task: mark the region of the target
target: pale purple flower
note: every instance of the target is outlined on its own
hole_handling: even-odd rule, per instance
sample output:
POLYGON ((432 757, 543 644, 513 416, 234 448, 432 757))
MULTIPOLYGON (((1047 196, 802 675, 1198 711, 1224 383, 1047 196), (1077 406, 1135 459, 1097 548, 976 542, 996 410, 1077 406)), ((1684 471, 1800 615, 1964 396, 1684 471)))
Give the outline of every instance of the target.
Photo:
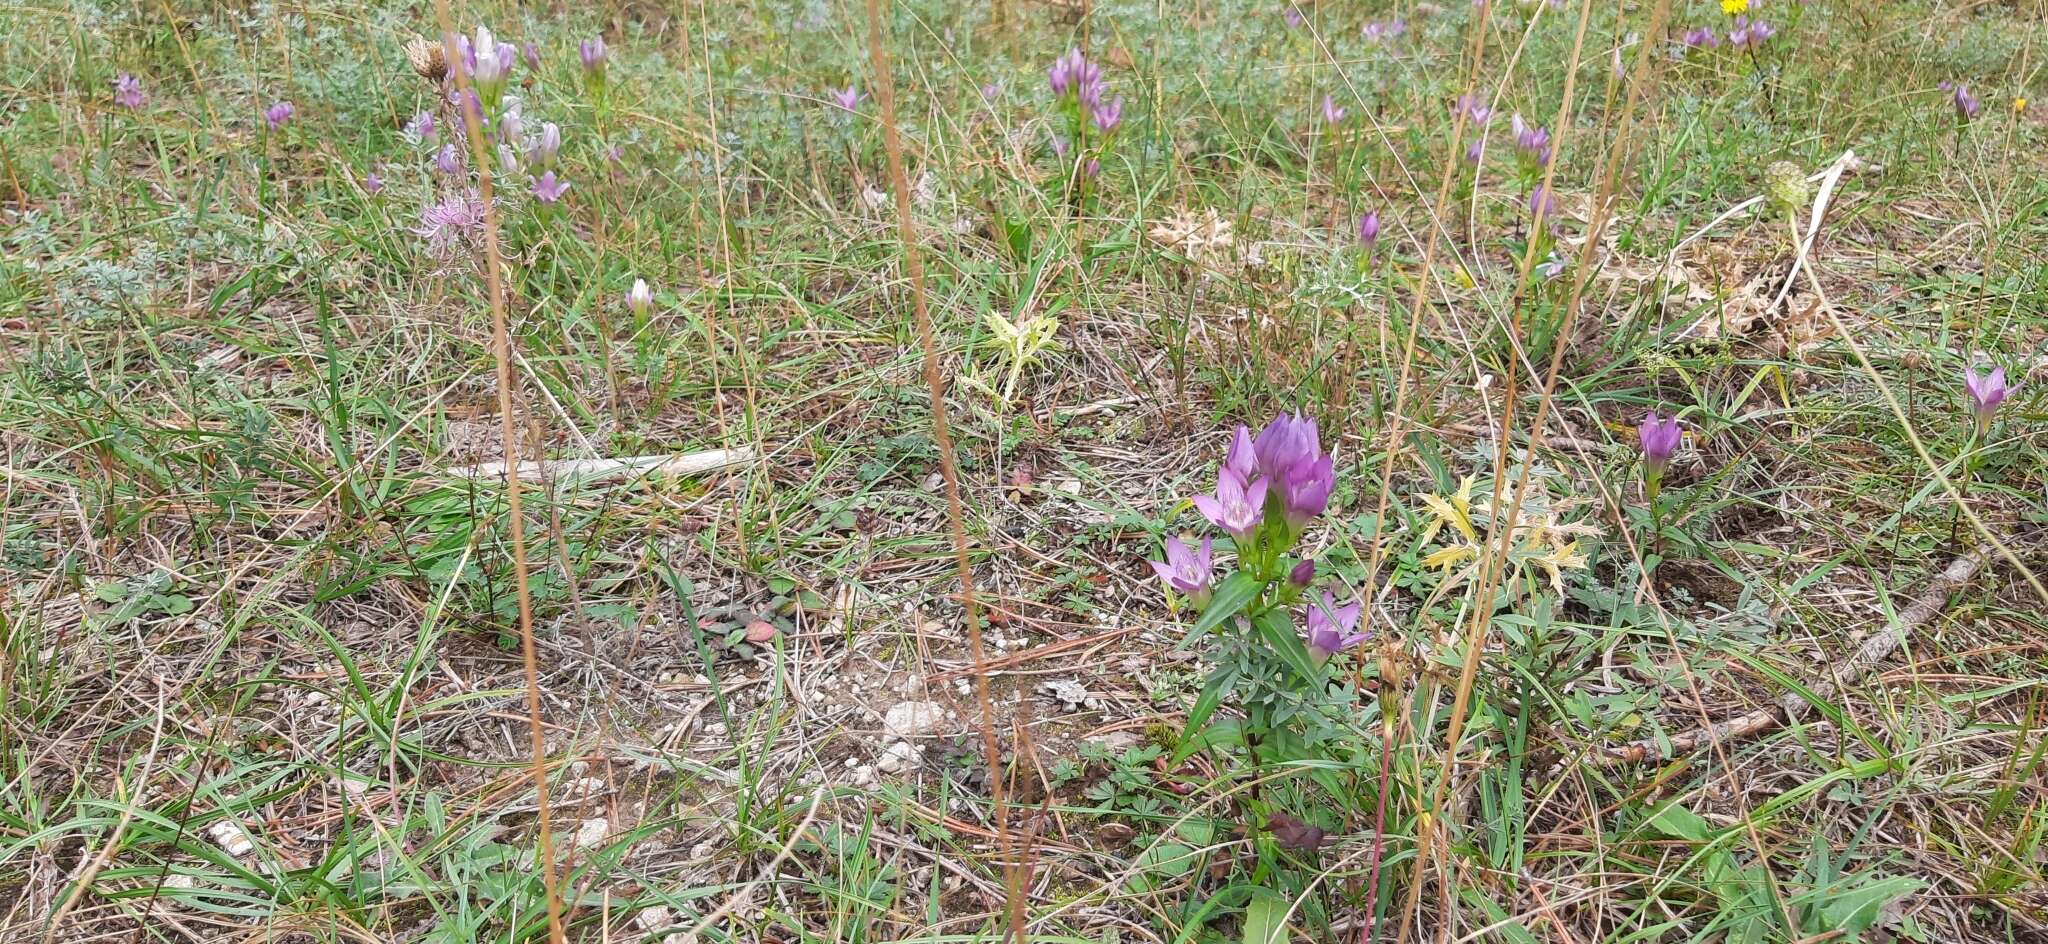
POLYGON ((1331 455, 1321 450, 1316 420, 1296 414, 1282 414, 1269 423, 1254 440, 1254 452, 1262 483, 1270 480, 1272 487, 1278 489, 1284 514, 1291 527, 1299 528, 1326 509, 1334 483, 1334 461, 1331 455))
POLYGON ((1551 155, 1551 141, 1549 132, 1545 129, 1525 122, 1517 111, 1511 117, 1511 129, 1515 139, 1515 147, 1525 160, 1539 167, 1548 165, 1551 155))
POLYGON ((1964 385, 1976 423, 1977 430, 1980 436, 1988 431, 1995 412, 2011 392, 2002 366, 1996 366, 1988 373, 1980 373, 1975 366, 1966 367, 1963 378, 1964 385))
POLYGON ((584 71, 594 76, 600 76, 604 73, 608 52, 605 42, 601 36, 581 41, 579 48, 579 57, 584 71))
POLYGON ((1069 152, 1070 144, 1065 138, 1055 133, 1051 138, 1051 147, 1056 157, 1064 161, 1069 152))
POLYGON ((469 70, 472 83, 478 87, 483 97, 495 101, 495 94, 502 89, 517 56, 517 50, 509 43, 499 43, 488 28, 481 25, 477 27, 474 40, 463 38, 462 62, 469 70))
POLYGON ((628 305, 635 315, 644 318, 650 310, 654 300, 653 292, 644 279, 636 278, 627 298, 628 305))
POLYGON ((1369 212, 1362 217, 1358 225, 1358 236, 1361 243, 1369 253, 1375 247, 1379 239, 1381 231, 1381 224, 1378 213, 1374 210, 1369 212))
POLYGON ((140 110, 147 105, 147 94, 140 80, 125 71, 117 75, 113 82, 113 100, 118 106, 132 110, 140 110))
POLYGON ((1655 475, 1660 473, 1675 453, 1682 439, 1682 431, 1676 414, 1666 419, 1654 410, 1647 414, 1639 427, 1639 444, 1646 462, 1655 475))
POLYGON ((1249 481, 1256 471, 1257 458, 1254 442, 1247 426, 1239 424, 1234 433, 1233 440, 1226 453, 1223 469, 1236 473, 1241 480, 1249 481))
POLYGON ((1098 132, 1108 134, 1120 125, 1124 102, 1123 96, 1119 95, 1110 101, 1096 105, 1092 110, 1091 119, 1098 132))
POLYGON ((1331 592, 1325 591, 1319 604, 1311 603, 1305 616, 1303 631, 1308 649, 1318 662, 1326 660, 1336 653, 1361 645, 1370 639, 1370 634, 1356 631, 1363 611, 1363 603, 1358 600, 1340 607, 1331 592))
POLYGON ((535 165, 545 169, 553 166, 559 154, 562 144, 562 138, 559 126, 553 122, 544 122, 534 144, 530 158, 535 165))
POLYGON ((1213 572, 1213 539, 1205 536, 1197 550, 1192 549, 1176 537, 1169 536, 1164 543, 1166 561, 1147 561, 1155 572, 1166 584, 1182 594, 1200 600, 1208 595, 1213 572))
POLYGON ((1954 84, 1952 90, 1952 104, 1959 118, 1964 121, 1973 120, 1979 113, 1981 106, 1979 99, 1971 93, 1966 85, 1954 84))
POLYGON ((1756 48, 1775 34, 1775 29, 1763 21, 1751 21, 1745 16, 1736 16, 1734 22, 1734 27, 1729 34, 1727 43, 1737 48, 1756 48))
POLYGON ((1484 138, 1476 138, 1468 145, 1465 155, 1467 162, 1476 165, 1482 163, 1484 152, 1484 138))
POLYGON ((985 103, 995 103, 1001 94, 1001 84, 994 82, 990 82, 983 85, 980 90, 981 97, 985 103))
POLYGON ((570 187, 568 183, 557 178, 554 170, 546 170, 534 182, 531 189, 533 196, 544 204, 552 205, 558 202, 570 187))
POLYGON ((838 89, 830 90, 831 96, 836 106, 845 112, 854 112, 864 96, 855 86, 850 85, 844 89, 838 89))
POLYGON ((422 210, 420 225, 411 231, 426 240, 428 253, 445 259, 459 246, 472 240, 482 232, 487 216, 487 207, 475 189, 468 189, 449 194, 439 203, 430 205, 422 210))
POLYGON ((405 125, 404 132, 408 137, 420 142, 432 141, 437 136, 437 124, 433 115, 427 111, 420 111, 405 125))
POLYGON ((1053 64, 1048 71, 1048 82, 1056 97, 1063 97, 1072 93, 1085 105, 1092 107, 1099 102, 1102 92, 1101 69, 1088 61, 1079 48, 1073 48, 1053 64))
POLYGON ((1215 495, 1197 495, 1192 500, 1194 505, 1211 522, 1241 542, 1247 540, 1262 522, 1269 484, 1268 480, 1262 477, 1248 485, 1243 476, 1226 466, 1220 473, 1215 495))
POLYGON ((1468 93, 1459 97, 1454 104, 1454 112, 1461 112, 1474 124, 1483 126, 1487 124, 1494 112, 1490 106, 1480 101, 1475 95, 1468 93))
POLYGON ((1687 32, 1683 37, 1683 43, 1689 49, 1714 48, 1720 46, 1720 39, 1718 34, 1714 29, 1703 26, 1687 32))
POLYGON ((435 159, 436 170, 443 174, 453 176, 463 172, 463 163, 461 151, 452 143, 444 145, 438 152, 435 159))
POLYGON ((455 107, 466 123, 472 121, 481 126, 484 120, 482 100, 474 88, 464 90, 450 88, 448 95, 448 102, 455 107))
POLYGON ((1304 22, 1303 15, 1293 2, 1287 2, 1283 10, 1283 17, 1289 28, 1299 28, 1304 22))
POLYGON ((1340 124, 1346 116, 1347 109, 1336 104, 1332 95, 1326 94, 1322 103, 1322 110, 1326 124, 1333 126, 1340 124))
POLYGON ((1098 176, 1101 170, 1101 164, 1099 159, 1090 158, 1083 167, 1083 172, 1085 176, 1092 179, 1098 176))
POLYGON ((1554 224, 1557 210, 1555 197, 1542 184, 1536 184, 1528 194, 1527 205, 1533 221, 1549 222, 1554 224))
POLYGON ((1405 33, 1407 25, 1404 19, 1395 18, 1387 20, 1367 22, 1362 28, 1361 33, 1364 40, 1375 43, 1397 38, 1405 33))
POLYGON ((295 114, 295 107, 289 100, 279 100, 268 106, 263 113, 264 119, 270 131, 276 132, 292 120, 295 114))
POLYGON ((542 67, 537 47, 533 42, 526 42, 521 47, 522 57, 526 65, 530 70, 537 71, 542 67))
POLYGON ((375 170, 368 171, 362 181, 363 188, 368 194, 376 195, 384 189, 385 183, 375 170))
POLYGON ((1297 587, 1305 588, 1313 581, 1316 571, 1315 561, 1311 559, 1304 559, 1291 568, 1288 575, 1288 582, 1297 587))
POLYGON ((1554 279, 1563 273, 1568 267, 1568 261, 1553 248, 1542 263, 1537 264, 1534 268, 1535 274, 1545 281, 1554 279))

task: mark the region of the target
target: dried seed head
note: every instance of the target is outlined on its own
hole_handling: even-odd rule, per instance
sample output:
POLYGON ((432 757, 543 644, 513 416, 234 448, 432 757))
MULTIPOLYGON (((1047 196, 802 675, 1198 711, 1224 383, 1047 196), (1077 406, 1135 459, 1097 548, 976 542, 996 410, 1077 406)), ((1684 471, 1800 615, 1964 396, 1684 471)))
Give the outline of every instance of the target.
POLYGON ((1392 697, 1405 683, 1409 670, 1407 653, 1398 641, 1388 639, 1380 646, 1378 654, 1378 670, 1381 687, 1380 694, 1382 698, 1392 697))
POLYGON ((420 76, 431 81, 438 82, 444 79, 447 73, 447 65, 443 44, 424 38, 415 38, 406 44, 405 51, 412 68, 420 76))

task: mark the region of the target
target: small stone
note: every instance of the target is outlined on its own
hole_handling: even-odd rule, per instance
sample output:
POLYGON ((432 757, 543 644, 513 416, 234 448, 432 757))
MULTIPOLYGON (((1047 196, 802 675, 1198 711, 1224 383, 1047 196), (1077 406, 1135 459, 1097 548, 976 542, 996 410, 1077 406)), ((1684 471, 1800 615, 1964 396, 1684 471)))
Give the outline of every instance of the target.
POLYGON ((665 930, 675 924, 675 917, 669 908, 659 905, 654 905, 641 910, 636 917, 636 922, 641 929, 650 932, 657 932, 665 930))
POLYGON ((231 820, 221 820, 209 828, 209 835, 231 856, 240 857, 253 851, 255 847, 253 841, 238 823, 231 820))
POLYGON ((929 736, 939 733, 946 721, 946 709, 935 702, 913 701, 899 703, 888 710, 883 719, 884 730, 891 737, 901 739, 929 736))
POLYGON ((609 819, 602 817, 583 820, 573 835, 571 840, 574 847, 585 848, 601 843, 609 833, 610 827, 609 819))
POLYGON ((918 758, 919 748, 907 742, 898 742, 891 745, 883 754, 876 764, 876 769, 883 773, 902 773, 914 767, 918 758))

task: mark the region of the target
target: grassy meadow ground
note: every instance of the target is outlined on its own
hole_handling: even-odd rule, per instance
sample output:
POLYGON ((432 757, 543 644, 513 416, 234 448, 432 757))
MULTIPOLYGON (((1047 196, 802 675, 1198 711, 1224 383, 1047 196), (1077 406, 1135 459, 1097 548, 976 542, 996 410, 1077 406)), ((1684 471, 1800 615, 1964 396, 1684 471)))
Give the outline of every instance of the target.
POLYGON ((485 207, 458 110, 408 62, 407 42, 440 35, 434 5, 371 0, 26 2, 0 13, 0 941, 548 942, 552 891, 563 941, 1119 941, 2000 942, 2048 940, 2048 635, 2042 613, 2044 255, 2048 32, 2040 2, 1752 2, 1742 21, 1717 0, 1637 3, 901 0, 883 5, 923 285, 910 281, 861 1, 452 5, 451 25, 533 47, 510 70, 523 121, 485 207), (1213 490, 1232 429, 1286 410, 1314 415, 1335 458, 1335 492, 1295 547, 1340 600, 1363 596, 1370 640, 1321 665, 1210 689, 1211 667, 1260 658, 1153 576, 1166 536, 1216 534, 1188 500, 1213 490), (524 477, 522 517, 536 678, 528 686, 507 484, 473 467, 507 459, 488 273, 502 271, 518 458, 710 457, 699 470, 524 477), (1048 88, 1047 66, 1080 46, 1123 111, 1105 136, 1048 88), (1636 424, 1677 410, 1685 432, 1651 513, 1636 424), (2017 386, 1979 433, 1961 377, 1997 364, 2017 386), (954 450, 940 454, 914 308, 922 290, 954 450), (945 479, 954 466, 976 605, 963 607, 945 479), (1549 166, 1518 145, 1512 114, 1548 130, 1549 166), (534 789, 529 697, 537 697, 548 789, 534 789), (578 61, 580 41, 608 43, 601 92, 578 61), (533 193, 543 165, 569 186, 553 203, 533 193), (1275 707, 1300 738, 1250 733, 1275 707), (1534 223, 1528 194, 1545 179, 1554 208, 1534 223))

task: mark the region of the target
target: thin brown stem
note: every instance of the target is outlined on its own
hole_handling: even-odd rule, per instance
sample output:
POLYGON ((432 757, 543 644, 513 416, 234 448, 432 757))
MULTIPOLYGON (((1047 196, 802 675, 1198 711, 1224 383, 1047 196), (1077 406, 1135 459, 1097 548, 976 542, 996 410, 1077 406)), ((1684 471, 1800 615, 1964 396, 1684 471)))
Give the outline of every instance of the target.
POLYGON ((965 515, 945 396, 946 386, 941 374, 917 234, 913 220, 909 185, 897 115, 894 82, 883 30, 881 0, 866 0, 869 49, 898 223, 898 233, 911 286, 914 320, 922 351, 922 371, 929 394, 929 410, 946 496, 948 522, 967 635, 974 664, 973 683, 980 714, 980 729, 986 761, 999 856, 1004 872, 1009 941, 1022 944, 1024 927, 1021 870, 1012 856, 1001 756, 994 730, 994 709, 985 668, 986 658, 965 527, 965 515))
MULTIPOLYGON (((491 171, 493 158, 480 127, 481 115, 473 108, 459 107, 478 180, 478 195, 484 209, 485 270, 492 320, 492 336, 502 448, 505 458, 508 534, 512 554, 530 741, 531 775, 536 793, 537 859, 542 878, 551 944, 567 944, 553 853, 546 750, 530 592, 522 490, 518 461, 520 454, 503 265, 491 171)), ((448 63, 460 63, 447 0, 435 0, 435 11, 448 63)), ((462 99, 468 99, 469 85, 467 73, 451 65, 450 74, 462 99)))

